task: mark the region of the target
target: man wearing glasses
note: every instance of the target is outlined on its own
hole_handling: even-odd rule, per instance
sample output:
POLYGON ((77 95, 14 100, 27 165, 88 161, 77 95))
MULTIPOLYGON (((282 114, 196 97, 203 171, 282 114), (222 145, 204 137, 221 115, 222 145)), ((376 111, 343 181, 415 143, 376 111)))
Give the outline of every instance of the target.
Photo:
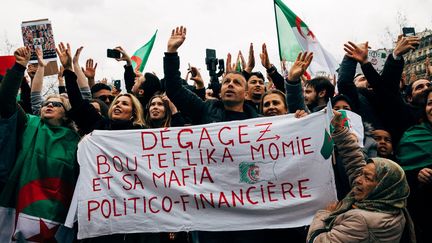
POLYGON ((96 83, 91 89, 92 96, 94 99, 98 99, 102 101, 109 107, 111 103, 115 97, 113 96, 111 92, 111 88, 107 85, 103 83, 96 83))

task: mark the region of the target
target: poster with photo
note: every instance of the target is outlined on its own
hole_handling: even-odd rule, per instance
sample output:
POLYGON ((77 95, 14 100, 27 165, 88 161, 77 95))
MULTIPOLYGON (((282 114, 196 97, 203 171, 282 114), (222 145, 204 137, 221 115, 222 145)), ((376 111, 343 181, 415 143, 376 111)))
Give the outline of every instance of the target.
POLYGON ((28 46, 32 50, 31 63, 37 63, 37 58, 35 52, 36 48, 40 48, 43 52, 44 59, 47 61, 54 61, 57 57, 55 49, 55 45, 52 28, 51 22, 47 18, 42 20, 38 20, 22 22, 21 28, 22 30, 24 46, 28 46))
POLYGON ((45 69, 45 76, 56 74, 58 71, 56 59, 57 59, 55 42, 54 40, 52 27, 51 22, 47 19, 41 19, 39 20, 35 20, 22 22, 21 27, 23 38, 24 46, 29 47, 32 53, 31 54, 30 63, 37 63, 36 48, 40 48, 43 52, 43 57, 46 62, 48 62, 48 65, 45 69))

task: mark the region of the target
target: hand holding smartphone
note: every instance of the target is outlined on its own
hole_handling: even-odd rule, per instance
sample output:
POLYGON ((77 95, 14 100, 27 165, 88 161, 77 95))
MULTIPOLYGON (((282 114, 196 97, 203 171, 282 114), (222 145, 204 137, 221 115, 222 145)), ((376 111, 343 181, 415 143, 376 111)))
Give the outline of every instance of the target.
POLYGON ((403 27, 402 29, 403 35, 406 37, 413 36, 417 35, 415 33, 415 29, 412 27, 403 27))

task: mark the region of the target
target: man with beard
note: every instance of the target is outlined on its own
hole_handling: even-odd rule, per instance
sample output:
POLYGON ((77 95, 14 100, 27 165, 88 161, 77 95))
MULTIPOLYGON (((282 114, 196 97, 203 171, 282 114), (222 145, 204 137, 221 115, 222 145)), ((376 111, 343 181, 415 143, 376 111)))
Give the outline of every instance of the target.
POLYGON ((304 92, 304 97, 305 103, 310 111, 313 112, 319 111, 325 107, 330 98, 332 98, 334 94, 334 87, 329 79, 325 77, 317 77, 310 80, 305 83, 304 92))

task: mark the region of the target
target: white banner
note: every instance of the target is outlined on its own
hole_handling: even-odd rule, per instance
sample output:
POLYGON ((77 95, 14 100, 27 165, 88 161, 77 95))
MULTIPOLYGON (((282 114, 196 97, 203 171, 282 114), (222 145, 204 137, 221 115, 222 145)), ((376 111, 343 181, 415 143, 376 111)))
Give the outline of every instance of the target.
POLYGON ((78 239, 118 233, 157 232, 170 232, 199 230, 208 231, 227 231, 295 227, 309 224, 316 211, 323 208, 331 201, 336 201, 336 194, 331 163, 329 158, 329 142, 326 130, 328 126, 324 112, 319 112, 297 120, 291 115, 259 118, 248 120, 209 124, 200 126, 157 129, 113 131, 95 131, 83 139, 79 145, 78 156, 80 167, 80 174, 74 197, 77 201, 76 207, 71 207, 69 218, 72 218, 77 206, 78 222, 78 239))

